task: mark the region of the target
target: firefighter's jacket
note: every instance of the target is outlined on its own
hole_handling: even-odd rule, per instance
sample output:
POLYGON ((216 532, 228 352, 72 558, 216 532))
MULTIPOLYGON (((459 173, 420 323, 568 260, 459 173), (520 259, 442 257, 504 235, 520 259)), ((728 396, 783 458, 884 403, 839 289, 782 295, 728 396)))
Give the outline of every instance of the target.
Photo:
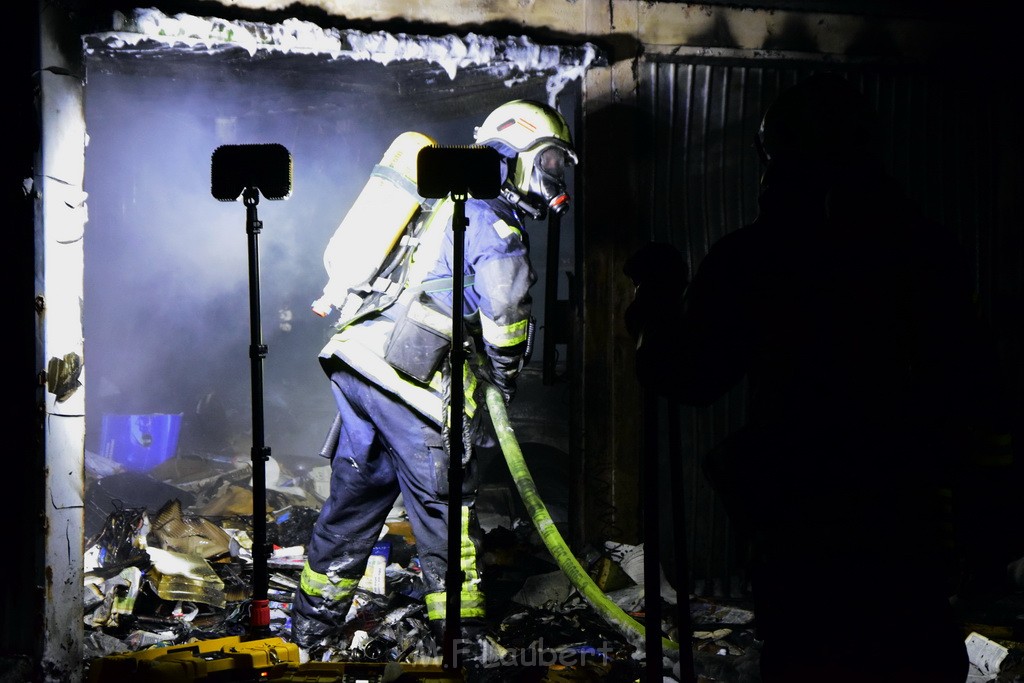
MULTIPOLYGON (((455 201, 446 197, 421 220, 425 221, 407 258, 396 271, 402 275, 397 301, 383 310, 361 314, 352 321, 340 320, 339 328, 319 354, 326 370, 336 357, 440 426, 445 423, 450 375, 447 365, 452 336, 453 220, 455 201)), ((505 200, 468 198, 465 203, 463 319, 465 323, 463 337, 470 349, 463 377, 466 415, 473 417, 478 377, 493 383, 509 398, 515 391, 516 379, 526 359, 532 304, 530 289, 537 278, 529 257, 528 243, 521 214, 505 200)))

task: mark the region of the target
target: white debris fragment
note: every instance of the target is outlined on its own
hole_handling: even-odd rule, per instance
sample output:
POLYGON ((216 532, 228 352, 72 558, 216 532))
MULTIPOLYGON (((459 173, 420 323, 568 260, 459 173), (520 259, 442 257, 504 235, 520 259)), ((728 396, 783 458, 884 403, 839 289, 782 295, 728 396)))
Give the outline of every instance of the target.
POLYGON ((971 632, 965 641, 971 666, 984 675, 997 675, 1004 659, 1008 656, 1009 652, 1007 648, 976 632, 971 632))
MULTIPOLYGON (((604 545, 611 558, 619 564, 622 569, 642 590, 645 583, 644 556, 644 544, 632 545, 607 540, 604 545)), ((664 572, 664 568, 659 565, 660 589, 660 594, 663 599, 670 604, 676 604, 678 598, 675 589, 668 580, 664 572)))
POLYGON ((511 599, 518 604, 535 607, 542 607, 561 604, 572 594, 573 586, 563 571, 554 571, 549 573, 528 577, 522 587, 511 599))

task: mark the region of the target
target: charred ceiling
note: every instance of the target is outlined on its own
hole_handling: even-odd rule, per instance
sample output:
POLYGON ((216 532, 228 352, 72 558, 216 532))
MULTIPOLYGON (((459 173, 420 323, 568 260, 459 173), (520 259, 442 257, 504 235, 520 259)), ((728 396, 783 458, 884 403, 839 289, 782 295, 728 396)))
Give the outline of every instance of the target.
POLYGON ((276 25, 179 15, 170 16, 150 9, 115 14, 110 31, 84 35, 83 42, 89 72, 113 75, 162 78, 174 83, 202 82, 211 85, 252 77, 251 99, 254 107, 273 110, 275 105, 265 99, 262 84, 274 79, 287 80, 292 90, 313 93, 317 110, 346 109, 359 102, 351 94, 365 91, 394 98, 399 113, 404 103, 414 102, 418 115, 433 109, 450 112, 465 98, 497 104, 527 87, 533 91, 542 83, 552 100, 566 83, 579 78, 588 67, 604 59, 592 43, 571 46, 541 45, 524 36, 493 37, 474 34, 435 36, 340 30, 294 19, 276 25))

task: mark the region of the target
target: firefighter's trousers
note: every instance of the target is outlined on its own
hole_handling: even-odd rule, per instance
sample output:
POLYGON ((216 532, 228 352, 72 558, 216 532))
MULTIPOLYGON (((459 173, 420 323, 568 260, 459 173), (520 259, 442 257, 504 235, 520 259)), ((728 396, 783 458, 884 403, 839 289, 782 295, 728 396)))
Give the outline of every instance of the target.
MULTIPOLYGON (((393 395, 383 391, 344 365, 331 374, 332 387, 341 417, 341 431, 333 460, 329 497, 322 508, 306 550, 308 556, 292 608, 292 636, 304 648, 339 630, 344 621, 367 559, 400 492, 415 539, 420 564, 428 618, 437 621, 446 617, 445 576, 448 564, 448 532, 447 457, 439 427, 393 395)), ((470 619, 484 617, 484 599, 480 583, 481 533, 474 506, 476 486, 475 461, 471 454, 464 473, 460 559, 465 578, 460 595, 461 617, 470 619)))

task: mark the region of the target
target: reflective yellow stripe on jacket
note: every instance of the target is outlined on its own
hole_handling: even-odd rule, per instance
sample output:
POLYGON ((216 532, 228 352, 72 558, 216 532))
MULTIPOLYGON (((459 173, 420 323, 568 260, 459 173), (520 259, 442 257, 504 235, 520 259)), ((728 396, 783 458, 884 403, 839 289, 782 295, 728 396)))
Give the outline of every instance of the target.
POLYGON ((496 346, 504 348, 514 346, 527 341, 529 325, 529 320, 522 320, 506 325, 500 325, 481 314, 480 321, 484 338, 496 346))

